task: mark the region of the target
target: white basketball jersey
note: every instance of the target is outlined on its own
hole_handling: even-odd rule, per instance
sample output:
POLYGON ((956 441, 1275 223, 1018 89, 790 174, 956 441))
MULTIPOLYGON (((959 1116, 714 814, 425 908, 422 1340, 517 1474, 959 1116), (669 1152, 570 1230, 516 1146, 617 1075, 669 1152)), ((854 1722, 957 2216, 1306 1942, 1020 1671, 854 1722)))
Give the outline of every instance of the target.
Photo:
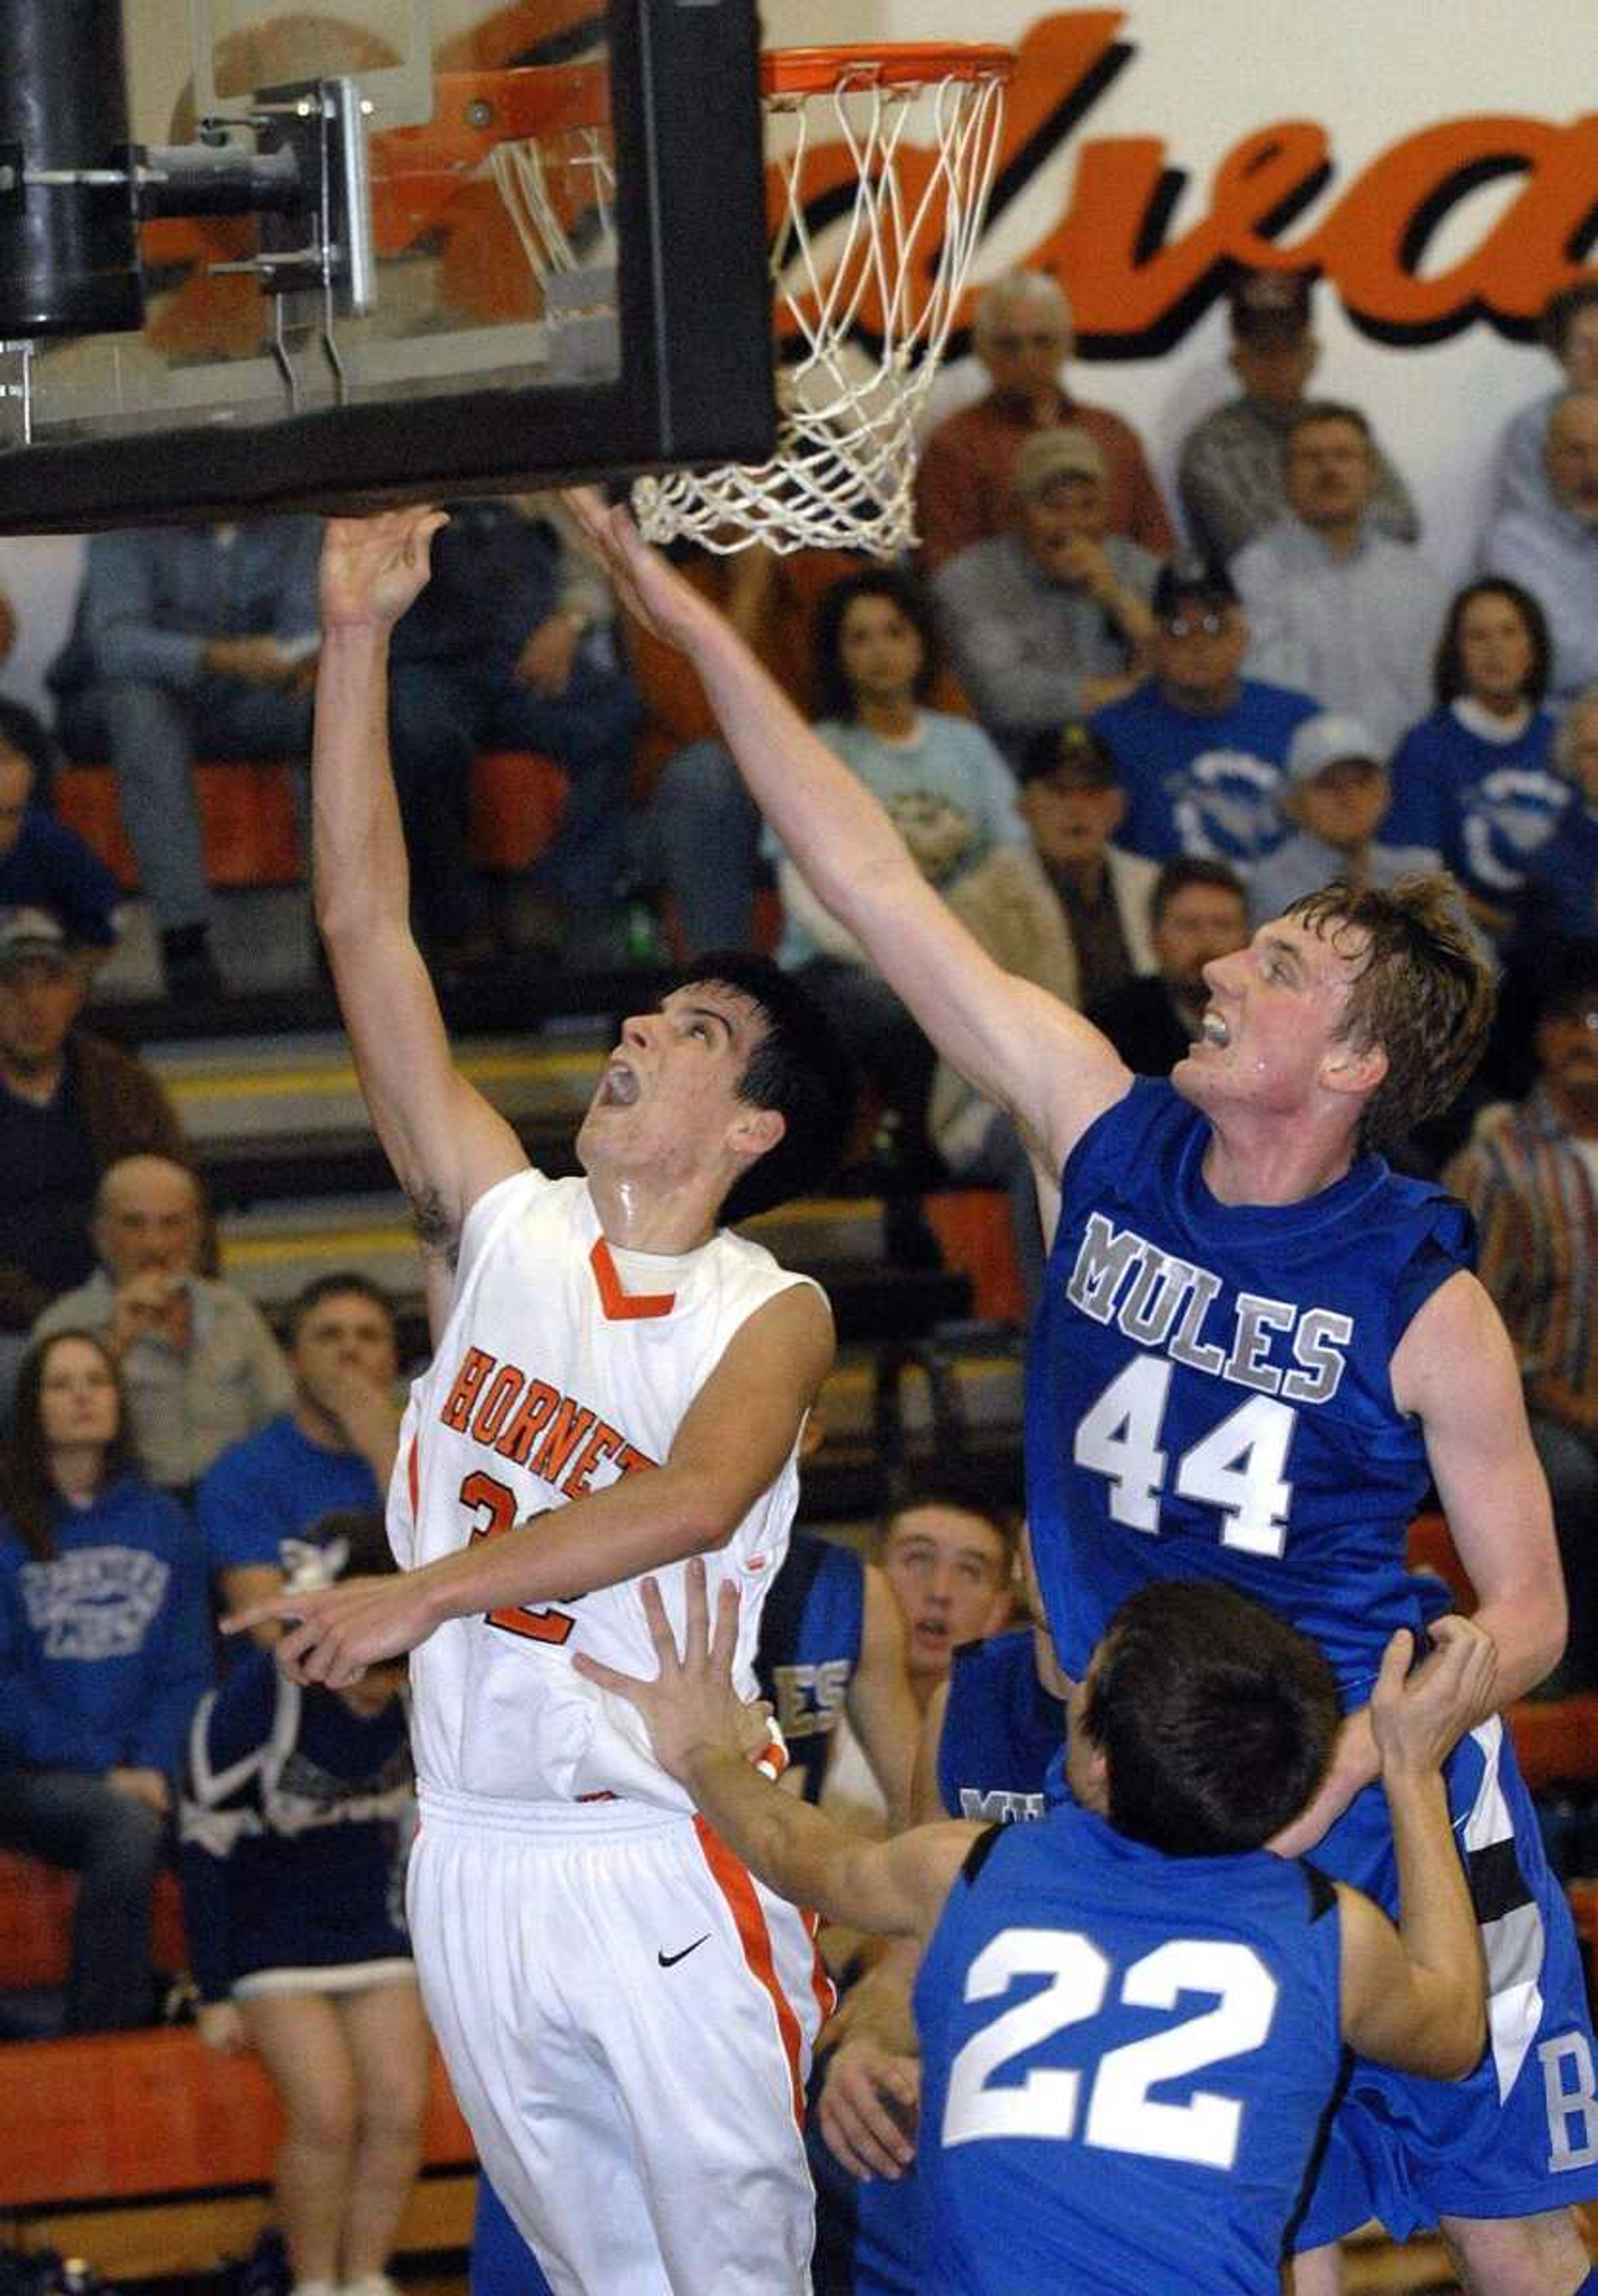
MULTIPOLYGON (((585 1179, 551 1181, 531 1170, 502 1182, 475 1203, 465 1222, 449 1320, 431 1366, 412 1387, 390 1495, 389 1536, 401 1567, 420 1565, 666 1461, 681 1422, 741 1325, 765 1302, 797 1282, 762 1248, 726 1231, 682 1257, 628 1252, 606 1243, 585 1179)), ((560 1603, 448 1620, 412 1655, 413 1739, 420 1785, 532 1802, 609 1792, 687 1810, 689 1797, 657 1767, 636 1710, 581 1679, 570 1663, 577 1649, 631 1674, 653 1678, 656 1666, 636 1578, 560 1603)), ((736 1678, 745 1696, 756 1695, 753 1660, 763 1599, 785 1554, 797 1496, 796 1448, 723 1549, 706 1557, 712 1611, 721 1582, 734 1578, 743 1596, 736 1678)), ((684 1611, 683 1565, 671 1563, 655 1573, 680 1638, 684 1611)))

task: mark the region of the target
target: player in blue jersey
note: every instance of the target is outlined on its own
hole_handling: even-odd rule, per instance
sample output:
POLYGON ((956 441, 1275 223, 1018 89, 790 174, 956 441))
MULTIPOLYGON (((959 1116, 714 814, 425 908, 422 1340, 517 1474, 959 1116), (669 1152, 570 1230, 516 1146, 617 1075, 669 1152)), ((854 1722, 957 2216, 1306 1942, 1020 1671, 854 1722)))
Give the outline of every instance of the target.
MULTIPOLYGON (((1366 1700, 1388 1633, 1424 1615, 1404 1562, 1406 1523, 1431 1479, 1499 1656, 1498 1694, 1506 1703, 1542 1680, 1563 1648, 1566 1604, 1544 1482, 1531 1447, 1516 1364, 1496 1311, 1470 1269, 1470 1223, 1439 1190, 1394 1176, 1375 1152, 1448 1103, 1476 1060, 1490 1014, 1490 982, 1442 882, 1321 894, 1261 928, 1248 948, 1209 965, 1201 1035, 1166 1085, 1137 1081, 1082 1016, 993 964, 923 880, 885 817, 784 699, 720 616, 640 542, 626 516, 589 502, 581 512, 638 610, 693 661, 750 788, 811 888, 852 933, 953 1067, 1010 1116, 1031 1147, 1052 1253, 1028 1368, 1028 1501, 1039 1574, 1067 1670, 1078 1670, 1123 1592, 1152 1578, 1211 1575, 1251 1592, 1321 1641, 1337 1669, 1348 1711, 1325 1786, 1289 1843, 1392 1902, 1393 1870, 1366 1700)), ((1329 2286, 1334 2241, 1373 2213, 1398 2237, 1439 2221, 1473 2296, 1567 2296, 1598 2285, 1568 2204, 1598 2195, 1598 2079, 1574 1939, 1500 1724, 1484 1710, 1460 1740, 1448 1780, 1491 1964, 1493 2051, 1462 2090, 1355 2078, 1303 2228, 1299 2294, 1329 2286)))
POLYGON ((1400 1631, 1386 1649, 1370 1710, 1403 1890, 1401 1931, 1365 1896, 1263 1848, 1302 1808, 1326 1769, 1340 1719, 1335 1677, 1306 1636, 1231 1589, 1194 1581, 1145 1588, 1122 1605, 1072 1698, 1067 1760, 1070 1792, 1040 1823, 1006 1827, 953 1821, 865 1844, 757 1777, 745 1756, 745 1715, 731 1685, 737 1601, 720 1599, 711 1637, 703 1566, 690 1565, 682 1654, 652 1581, 643 1589, 660 1674, 646 1683, 581 1658, 587 1677, 639 1707, 659 1758, 720 1832, 777 1890, 862 1926, 924 1941, 915 2006, 925 2065, 920 2160, 926 2246, 920 2286, 941 2296, 1034 2296, 1068 2272, 1077 2296, 1135 2296, 1180 2286, 1195 2296, 1263 2296, 1277 2288, 1284 2237, 1348 2045, 1444 2082, 1474 2064, 1485 2039, 1484 1988, 1470 1896, 1451 1842, 1439 1761, 1490 1686, 1496 1658, 1487 1636, 1457 1618, 1437 1623, 1432 1656, 1411 1675, 1413 1638, 1400 1631))

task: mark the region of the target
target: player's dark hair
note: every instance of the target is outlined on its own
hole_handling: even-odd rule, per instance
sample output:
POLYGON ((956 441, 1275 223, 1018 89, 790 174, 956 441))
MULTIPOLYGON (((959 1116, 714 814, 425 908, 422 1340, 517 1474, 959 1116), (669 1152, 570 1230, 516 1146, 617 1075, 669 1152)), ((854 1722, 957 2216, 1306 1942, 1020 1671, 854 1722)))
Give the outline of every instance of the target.
POLYGON ((1463 617, 1470 605, 1480 597, 1503 597, 1519 615, 1530 644, 1532 660, 1521 690, 1523 698, 1534 706, 1541 703, 1548 692, 1552 663, 1552 649, 1546 618, 1539 601, 1521 585, 1505 578, 1489 576, 1463 586, 1451 601, 1434 659, 1433 679, 1437 703, 1444 708, 1469 692, 1461 639, 1463 617))
POLYGON ((50 1561, 55 1556, 55 1529, 63 1504, 50 1471, 50 1451, 43 1424, 42 1386, 48 1358, 54 1349, 68 1341, 84 1343, 102 1357, 111 1375, 119 1400, 116 1430, 104 1449, 98 1488, 103 1490, 123 1476, 141 1472, 141 1461, 130 1426, 126 1391, 117 1362, 101 1334, 73 1328, 54 1332, 30 1347, 19 1367, 4 1466, 4 1509, 33 1560, 50 1561))
POLYGON ((1149 894, 1149 916, 1151 927, 1157 930, 1171 902, 1184 890, 1197 885, 1220 890, 1233 896, 1247 911, 1247 892, 1238 873, 1223 861, 1207 857, 1182 855, 1170 857, 1161 866, 1149 894))
POLYGON ((1163 1581, 1140 1587, 1118 1607, 1095 1653, 1079 1726, 1105 1759, 1108 1819, 1117 1831, 1175 1857, 1231 1854, 1258 1848, 1296 1817, 1314 1795, 1330 1762, 1342 1712, 1335 1677, 1320 1650, 1286 1620, 1231 1587, 1207 1582, 1163 1581))
POLYGON ((876 1529, 878 1551, 903 1515, 925 1507, 943 1507, 971 1516, 986 1523, 1000 1541, 1002 1552, 1002 1577, 1008 1578, 1015 1566, 1019 1546, 1020 1523, 1016 1511, 993 1496, 989 1480, 957 1464, 945 1464, 932 1471, 894 1474, 876 1529))
POLYGON ((942 663, 941 646, 930 602, 922 586, 912 578, 887 568, 844 577, 825 594, 818 611, 812 643, 812 684, 820 718, 852 721, 858 711, 854 691, 843 668, 842 627, 850 607, 860 598, 884 598, 910 624, 919 640, 920 664, 912 685, 916 698, 925 701, 933 691, 942 663))
POLYGON ((1347 1007, 1344 1037, 1358 1049, 1379 1044, 1387 1054, 1387 1073, 1364 1103, 1356 1136, 1359 1146, 1381 1150, 1448 1106, 1478 1063, 1492 1022, 1496 991, 1491 964, 1469 925, 1457 883, 1446 874, 1404 877, 1389 888, 1356 888, 1341 879, 1291 904, 1285 914, 1336 947, 1352 935, 1364 938, 1347 1007))
POLYGON ((315 1308, 330 1298, 347 1295, 360 1297, 381 1309, 392 1330, 396 1323, 393 1301, 378 1283, 357 1270, 330 1272, 309 1282, 291 1303, 287 1322, 287 1341, 291 1350, 297 1342, 303 1324, 315 1308))
POLYGON ((1598 307, 1598 281, 1589 276, 1554 291, 1544 306, 1539 320, 1539 332, 1545 346, 1562 362, 1573 323, 1583 310, 1598 307))
POLYGON ((731 991, 756 1007, 764 1027, 735 1088, 740 1102, 780 1112, 786 1124, 782 1137, 740 1176, 721 1207, 721 1222, 730 1226, 824 1185, 839 1163, 849 1143, 854 1115, 855 1071, 848 1051, 815 999, 769 957, 745 950, 717 950, 696 956, 684 972, 681 985, 713 984, 731 991))
POLYGON ((349 1549, 339 1576, 350 1578, 395 1574, 399 1570, 386 1532, 383 1514, 378 1509, 336 1509, 322 1514, 309 1528, 304 1536, 309 1543, 324 1548, 342 1539, 349 1549))

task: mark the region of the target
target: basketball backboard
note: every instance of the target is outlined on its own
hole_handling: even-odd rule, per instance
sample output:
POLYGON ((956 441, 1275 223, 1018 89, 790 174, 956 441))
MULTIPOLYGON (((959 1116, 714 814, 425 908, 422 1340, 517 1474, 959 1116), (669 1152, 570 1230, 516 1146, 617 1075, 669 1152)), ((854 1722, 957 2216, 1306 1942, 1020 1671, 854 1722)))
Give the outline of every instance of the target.
POLYGON ((764 456, 772 443, 771 340, 754 0, 0 0, 0 532, 48 531, 531 488, 572 478, 764 456))

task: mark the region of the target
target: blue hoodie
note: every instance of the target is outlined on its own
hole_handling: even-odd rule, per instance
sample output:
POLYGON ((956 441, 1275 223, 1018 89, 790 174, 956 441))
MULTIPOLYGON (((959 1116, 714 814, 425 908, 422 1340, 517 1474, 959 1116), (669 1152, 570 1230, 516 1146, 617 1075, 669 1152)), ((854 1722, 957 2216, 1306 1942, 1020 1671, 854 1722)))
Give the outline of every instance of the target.
POLYGON ((47 1562, 33 1559, 12 1524, 0 1521, 0 1763, 102 1773, 116 1767, 149 1767, 174 1776, 180 1767, 189 1721, 213 1674, 203 1554, 189 1520, 174 1498, 126 1476, 103 1489, 87 1509, 62 1505, 54 1527, 56 1554, 47 1562))

